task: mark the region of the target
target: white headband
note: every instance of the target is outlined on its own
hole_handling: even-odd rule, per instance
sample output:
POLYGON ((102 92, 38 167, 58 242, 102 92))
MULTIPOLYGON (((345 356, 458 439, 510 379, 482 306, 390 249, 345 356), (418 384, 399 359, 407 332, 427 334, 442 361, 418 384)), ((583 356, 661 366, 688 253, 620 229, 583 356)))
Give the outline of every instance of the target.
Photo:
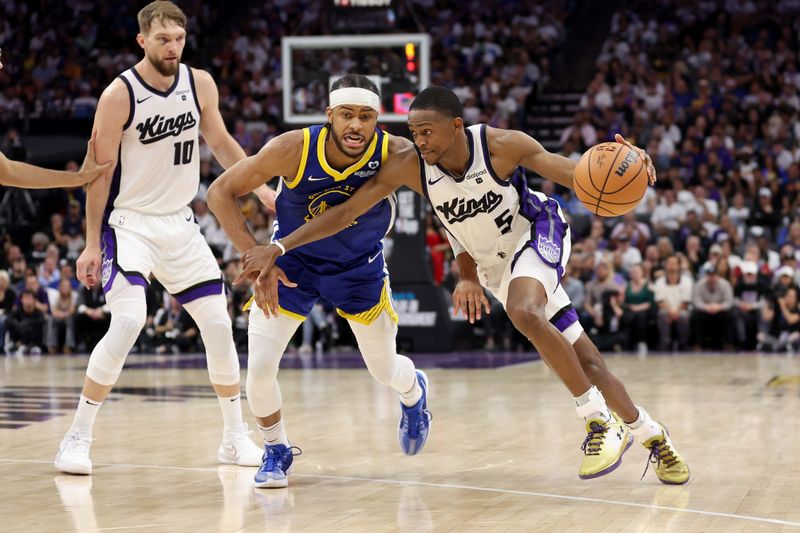
POLYGON ((332 108, 342 105, 353 105, 369 107, 379 113, 380 111, 380 99, 377 94, 367 89, 352 87, 335 89, 330 92, 330 99, 329 106, 332 108))

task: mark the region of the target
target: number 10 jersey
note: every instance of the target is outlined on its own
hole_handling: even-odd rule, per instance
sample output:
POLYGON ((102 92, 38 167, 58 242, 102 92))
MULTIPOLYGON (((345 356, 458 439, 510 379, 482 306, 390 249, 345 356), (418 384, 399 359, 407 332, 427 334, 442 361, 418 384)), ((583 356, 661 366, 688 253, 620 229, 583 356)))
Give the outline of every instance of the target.
POLYGON ((197 193, 199 185, 199 158, 198 141, 200 117, 200 107, 191 68, 184 64, 180 64, 173 85, 164 92, 148 85, 133 67, 118 76, 127 86, 130 102, 130 113, 123 130, 118 161, 114 174, 106 210, 106 220, 114 208, 126 209, 145 214, 164 215, 177 212, 191 202, 197 193))

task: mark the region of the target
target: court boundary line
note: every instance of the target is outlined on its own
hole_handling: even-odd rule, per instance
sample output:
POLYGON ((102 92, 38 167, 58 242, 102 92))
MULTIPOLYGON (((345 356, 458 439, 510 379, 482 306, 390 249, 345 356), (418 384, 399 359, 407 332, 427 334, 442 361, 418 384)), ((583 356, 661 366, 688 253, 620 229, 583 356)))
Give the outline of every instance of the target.
MULTIPOLYGON (((726 518, 794 527, 800 527, 800 522, 763 517, 667 506, 588 497, 509 489, 453 484, 377 478, 294 473, 293 477, 313 478, 340 481, 351 481, 452 489, 546 498, 589 503, 598 503, 680 513, 726 518)), ((201 467, 190 467, 113 463, 93 463, 97 466, 124 468, 156 469, 186 471, 209 472, 217 473, 219 468, 201 467)), ((52 464, 52 460, 6 459, 0 458, 0 463, 29 463, 52 464)))

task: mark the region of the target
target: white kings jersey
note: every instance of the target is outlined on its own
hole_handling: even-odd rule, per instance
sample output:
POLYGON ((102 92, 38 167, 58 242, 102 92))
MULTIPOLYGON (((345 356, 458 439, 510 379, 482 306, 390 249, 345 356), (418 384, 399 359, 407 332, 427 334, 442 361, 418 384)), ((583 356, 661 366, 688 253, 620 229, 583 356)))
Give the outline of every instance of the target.
POLYGON ((483 269, 514 259, 518 244, 526 234, 530 243, 544 261, 555 268, 561 267, 563 241, 569 228, 557 203, 546 195, 529 190, 522 168, 517 168, 511 179, 505 180, 497 176, 491 164, 485 123, 466 128, 470 156, 463 177, 454 177, 438 165, 428 165, 420 157, 422 188, 431 203, 435 213, 447 230, 464 248, 483 269))
POLYGON ((200 106, 191 70, 186 64, 180 64, 171 89, 161 91, 149 86, 132 67, 119 76, 126 85, 129 91, 131 111, 122 135, 119 157, 111 187, 106 210, 106 218, 113 208, 123 208, 146 214, 163 215, 177 212, 191 202, 197 193, 199 185, 199 162, 198 137, 200 118, 200 106))

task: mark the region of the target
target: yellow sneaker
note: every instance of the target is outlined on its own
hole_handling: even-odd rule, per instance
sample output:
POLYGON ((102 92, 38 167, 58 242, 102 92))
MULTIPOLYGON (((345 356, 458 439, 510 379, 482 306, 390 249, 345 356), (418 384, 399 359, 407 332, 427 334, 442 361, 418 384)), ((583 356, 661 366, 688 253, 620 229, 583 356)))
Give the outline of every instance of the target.
POLYGON ((600 419, 589 419, 586 424, 587 436, 582 446, 584 457, 579 473, 580 479, 591 479, 605 475, 616 469, 621 462, 623 454, 629 449, 633 442, 633 438, 628 427, 614 414, 612 419, 607 421, 600 419))
POLYGON ((663 484, 678 485, 687 483, 690 477, 689 467, 672 443, 667 430, 663 425, 659 424, 662 428, 662 434, 649 439, 643 443, 644 447, 648 449, 650 453, 644 475, 650 463, 654 464, 657 477, 663 484))

